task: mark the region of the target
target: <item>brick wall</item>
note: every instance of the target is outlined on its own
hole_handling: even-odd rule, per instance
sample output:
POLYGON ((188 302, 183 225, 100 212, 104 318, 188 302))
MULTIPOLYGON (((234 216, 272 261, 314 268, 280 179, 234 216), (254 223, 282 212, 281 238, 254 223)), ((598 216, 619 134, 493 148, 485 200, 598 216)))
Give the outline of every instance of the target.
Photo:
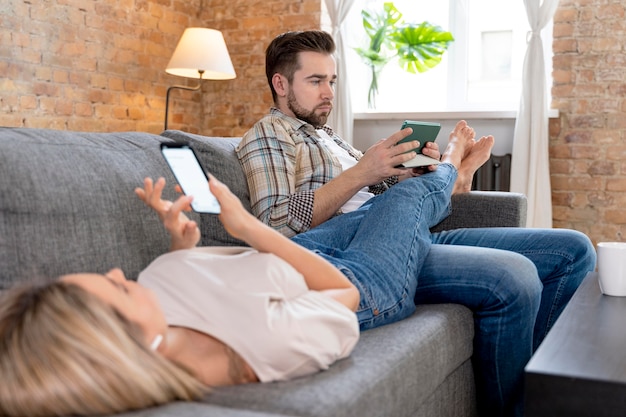
POLYGON ((3 0, 0 4, 0 126, 48 128, 81 131, 143 131, 158 133, 163 130, 166 89, 172 84, 195 85, 195 81, 166 74, 164 70, 184 28, 193 26, 210 27, 223 31, 238 76, 234 81, 203 81, 201 93, 173 89, 171 96, 169 127, 211 135, 240 135, 265 113, 271 101, 264 77, 263 63, 265 45, 277 34, 289 29, 304 29, 320 27, 320 0, 235 1, 229 0, 3 0))
POLYGON ((584 0, 562 0, 555 17, 554 40, 553 107, 559 109, 560 117, 550 122, 550 159, 554 226, 577 229, 589 235, 594 242, 610 240, 626 241, 626 100, 626 55, 623 48, 626 43, 626 1, 584 0))
MULTIPOLYGON (((0 125, 93 131, 111 131, 134 130, 157 132, 163 125, 164 96, 169 78, 163 71, 178 38, 186 26, 192 23, 192 6, 183 6, 182 2, 175 3, 144 0, 7 0, 0 7, 0 75, 0 125)), ((189 1, 197 5, 199 1, 189 1)))

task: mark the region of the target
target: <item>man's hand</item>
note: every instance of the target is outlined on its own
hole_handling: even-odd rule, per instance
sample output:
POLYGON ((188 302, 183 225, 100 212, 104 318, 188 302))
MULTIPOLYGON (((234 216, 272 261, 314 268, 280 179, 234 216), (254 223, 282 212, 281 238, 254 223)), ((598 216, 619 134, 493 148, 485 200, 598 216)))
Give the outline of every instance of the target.
MULTIPOLYGON (((409 175, 408 170, 398 166, 410 160, 416 156, 416 152, 408 152, 419 146, 419 141, 398 144, 398 142, 412 133, 412 128, 406 128, 395 133, 386 139, 382 139, 367 150, 364 155, 359 161, 351 170, 354 170, 353 174, 358 174, 362 180, 364 185, 371 185, 376 184, 390 177, 395 176, 403 177, 409 175)), ((438 147, 436 152, 438 156, 438 147)))
MULTIPOLYGON (((436 170, 438 165, 431 165, 427 166, 405 169, 404 173, 398 176, 398 180, 401 181, 408 178, 419 176, 425 173, 436 170)), ((441 156, 438 144, 434 142, 428 142, 423 149, 422 152, 425 155, 439 160, 441 156)))
POLYGON ((201 234, 196 222, 189 219, 183 212, 183 210, 190 210, 190 205, 192 197, 183 195, 174 202, 162 199, 162 192, 165 186, 165 182, 164 178, 159 178, 155 184, 151 178, 144 178, 144 188, 139 187, 135 189, 135 193, 145 204, 156 212, 163 223, 171 238, 170 250, 188 249, 196 246, 200 239, 201 234))
POLYGON ((412 133, 412 128, 407 128, 393 134, 389 138, 381 140, 368 149, 356 165, 344 171, 338 176, 315 190, 314 208, 310 226, 312 228, 324 222, 330 218, 353 196, 362 188, 379 183, 393 176, 402 176, 411 175, 409 169, 398 166, 414 158, 416 154, 410 151, 420 146, 418 141, 398 144, 398 142, 412 133))

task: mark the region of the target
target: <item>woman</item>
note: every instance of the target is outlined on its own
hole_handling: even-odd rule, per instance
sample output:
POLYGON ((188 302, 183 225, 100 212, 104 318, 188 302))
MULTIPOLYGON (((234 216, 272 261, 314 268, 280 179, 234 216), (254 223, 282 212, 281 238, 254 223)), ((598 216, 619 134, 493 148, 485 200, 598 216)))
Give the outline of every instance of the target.
POLYGON ((404 181, 370 203, 371 208, 340 216, 331 227, 336 237, 336 227, 343 228, 342 241, 329 248, 323 225, 302 236, 301 245, 316 247, 312 252, 270 229, 248 213, 227 187, 212 177, 208 184, 222 206, 220 219, 229 233, 249 244, 252 248, 195 248, 201 236, 198 227, 183 214, 193 198, 181 195, 174 203, 160 199, 166 181, 147 179, 135 193, 158 214, 171 237, 171 251, 155 260, 140 275, 137 282, 126 280, 118 268, 104 274, 71 274, 47 285, 12 289, 0 302, 0 415, 28 415, 105 414, 146 407, 177 400, 192 400, 206 392, 206 387, 288 379, 316 372, 349 355, 358 340, 359 322, 363 329, 399 320, 414 312, 415 277, 429 248, 428 229, 446 214, 458 167, 473 141, 470 136, 451 140, 438 171, 404 181), (383 215, 398 216, 419 227, 392 227, 379 221, 383 215), (379 240, 392 243, 380 249, 379 240), (378 257, 383 249, 387 257, 378 257))

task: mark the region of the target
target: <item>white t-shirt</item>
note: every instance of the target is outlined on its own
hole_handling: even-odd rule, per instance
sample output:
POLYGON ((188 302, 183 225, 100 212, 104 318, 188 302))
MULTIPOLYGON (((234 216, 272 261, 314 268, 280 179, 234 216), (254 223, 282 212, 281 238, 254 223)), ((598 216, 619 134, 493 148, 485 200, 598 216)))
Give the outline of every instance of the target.
MULTIPOLYGON (((322 129, 316 130, 322 141, 329 151, 337 157, 344 171, 356 165, 357 161, 346 150, 341 147, 322 129)), ((347 213, 357 209, 365 202, 375 195, 368 191, 368 187, 365 187, 360 190, 340 208, 343 213, 347 213)))
POLYGON ((239 354, 252 368, 261 382, 285 380, 327 369, 335 361, 349 356, 359 338, 359 329, 356 314, 342 304, 322 293, 308 289, 302 275, 287 263, 274 255, 242 247, 212 247, 176 251, 160 256, 139 275, 138 282, 154 291, 162 306, 169 325, 185 327, 209 334, 226 344, 239 354))

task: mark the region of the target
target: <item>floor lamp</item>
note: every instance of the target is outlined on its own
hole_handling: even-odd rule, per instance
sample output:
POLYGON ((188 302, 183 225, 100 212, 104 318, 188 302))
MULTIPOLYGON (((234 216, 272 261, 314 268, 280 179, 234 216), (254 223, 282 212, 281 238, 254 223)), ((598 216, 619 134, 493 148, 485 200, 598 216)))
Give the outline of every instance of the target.
POLYGON ((200 90, 202 80, 206 79, 217 80, 235 79, 236 75, 222 34, 219 30, 204 28, 187 28, 181 37, 165 71, 170 74, 190 78, 196 78, 200 81, 197 86, 191 87, 180 85, 174 85, 169 87, 166 94, 165 117, 164 129, 168 130, 168 117, 170 94, 172 89, 180 89, 194 91, 200 90))

